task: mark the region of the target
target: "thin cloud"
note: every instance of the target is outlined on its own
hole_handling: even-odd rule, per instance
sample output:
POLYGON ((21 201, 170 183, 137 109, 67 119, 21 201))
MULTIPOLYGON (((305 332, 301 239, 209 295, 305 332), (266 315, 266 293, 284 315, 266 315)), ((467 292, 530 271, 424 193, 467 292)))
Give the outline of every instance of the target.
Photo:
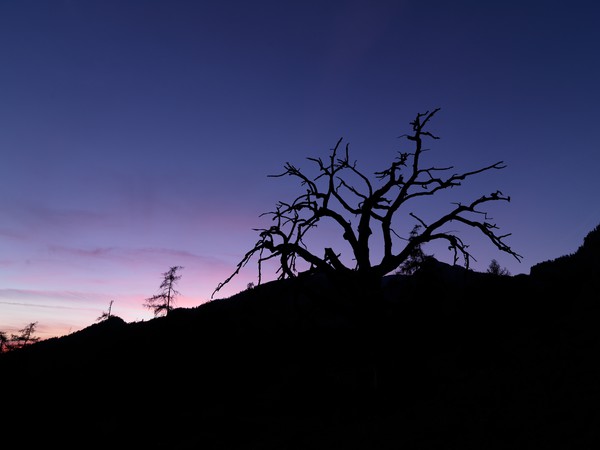
POLYGON ((86 248, 79 248, 55 245, 49 245, 48 249, 52 254, 69 255, 79 257, 96 259, 101 258, 115 260, 121 260, 127 262, 135 261, 164 260, 165 257, 172 258, 176 258, 183 261, 193 261, 202 265, 220 265, 229 267, 230 263, 223 261, 218 258, 211 256, 201 255, 185 250, 155 247, 135 248, 102 247, 86 248))
POLYGON ((46 206, 35 205, 24 206, 16 207, 14 213, 25 219, 32 224, 44 224, 43 227, 56 226, 63 230, 65 226, 79 226, 83 224, 89 225, 93 223, 100 223, 105 219, 105 215, 94 211, 79 209, 54 208, 46 206))
POLYGON ((20 306, 37 308, 52 309, 68 310, 87 311, 95 311, 98 309, 96 308, 76 307, 72 306, 56 305, 35 303, 17 302, 4 301, 0 301, 0 304, 15 306, 20 306))
POLYGON ((0 230, 0 238, 5 238, 13 240, 22 240, 26 238, 26 234, 25 233, 12 230, 4 228, 3 228, 1 229, 0 230))
MULTIPOLYGON (((0 290, 0 297, 9 301, 0 301, 0 303, 7 304, 14 304, 32 306, 39 305, 36 303, 27 302, 26 300, 50 300, 62 302, 70 302, 93 301, 104 299, 104 295, 92 293, 63 290, 35 290, 25 289, 5 288, 0 290)), ((65 306, 65 308, 70 308, 70 306, 65 306)), ((55 307, 63 307, 58 305, 55 307)))
POLYGON ((116 249, 113 247, 99 247, 87 249, 85 248, 78 248, 55 245, 48 245, 48 252, 55 254, 60 254, 80 257, 99 258, 106 257, 110 257, 114 254, 116 249))
POLYGON ((67 237, 84 235, 91 230, 96 230, 106 226, 108 217, 105 213, 83 209, 71 209, 51 207, 32 203, 25 204, 2 204, 3 210, 3 225, 0 231, 0 237, 13 241, 33 243, 48 241, 59 241, 67 237))

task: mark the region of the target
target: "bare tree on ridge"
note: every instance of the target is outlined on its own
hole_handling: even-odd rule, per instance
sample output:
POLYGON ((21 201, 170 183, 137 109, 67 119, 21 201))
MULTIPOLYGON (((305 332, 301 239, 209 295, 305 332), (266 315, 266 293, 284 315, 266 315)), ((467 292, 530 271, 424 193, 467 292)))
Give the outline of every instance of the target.
POLYGON ((273 223, 269 228, 255 229, 259 234, 259 239, 243 257, 232 274, 216 287, 213 296, 236 275, 253 257, 257 257, 258 273, 258 285, 261 281, 263 263, 278 257, 278 279, 295 278, 301 272, 296 265, 301 261, 311 268, 346 283, 350 280, 357 286, 377 287, 383 276, 395 270, 419 253, 422 245, 436 241, 446 241, 455 265, 462 259, 467 269, 472 258, 467 245, 455 231, 448 231, 445 227, 451 223, 478 230, 501 251, 511 255, 520 261, 522 257, 504 242, 510 234, 498 234, 498 227, 481 207, 489 202, 510 201, 510 197, 497 190, 462 203, 455 203, 436 220, 428 221, 409 210, 405 218, 413 223, 410 237, 402 237, 396 232, 399 214, 411 201, 433 195, 443 190, 459 186, 468 178, 488 171, 505 169, 503 160, 468 172, 446 174, 455 167, 423 166, 424 141, 440 139, 426 128, 440 108, 418 114, 410 124, 413 132, 401 136, 409 142, 413 151, 401 151, 388 167, 375 173, 372 180, 358 169, 356 161, 350 160, 348 143, 344 148, 340 137, 327 160, 313 157, 306 158, 318 166, 317 176, 311 177, 289 162, 285 163, 283 173, 269 177, 289 176, 298 180, 303 190, 292 202, 278 201, 275 210, 261 214, 270 217, 273 223), (353 265, 343 262, 341 254, 330 247, 325 247, 320 254, 306 245, 304 237, 325 219, 338 225, 341 237, 349 244, 353 265), (382 244, 381 260, 373 261, 370 247, 375 225, 377 225, 382 244))
POLYGON ((155 317, 161 315, 167 316, 174 306, 176 296, 180 294, 175 288, 175 285, 182 275, 177 275, 177 271, 183 268, 182 266, 172 266, 169 270, 163 273, 163 280, 160 286, 160 293, 146 299, 144 305, 146 307, 152 310, 155 316, 155 317))

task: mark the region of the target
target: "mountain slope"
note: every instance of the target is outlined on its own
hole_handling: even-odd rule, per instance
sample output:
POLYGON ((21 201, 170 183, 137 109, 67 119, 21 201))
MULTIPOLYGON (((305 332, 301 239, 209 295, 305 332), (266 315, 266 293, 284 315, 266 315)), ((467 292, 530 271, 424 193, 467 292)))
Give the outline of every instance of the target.
POLYGON ((168 317, 127 324, 116 316, 67 336, 46 341, 0 356, 0 371, 3 381, 3 437, 29 444, 87 443, 155 448, 251 449, 414 448, 466 449, 511 448, 593 448, 599 443, 600 363, 597 357, 600 351, 598 291, 598 227, 573 256, 545 263, 526 276, 504 277, 472 272, 434 261, 412 277, 386 277, 381 308, 369 322, 327 283, 318 277, 269 283, 195 308, 173 310, 168 317))

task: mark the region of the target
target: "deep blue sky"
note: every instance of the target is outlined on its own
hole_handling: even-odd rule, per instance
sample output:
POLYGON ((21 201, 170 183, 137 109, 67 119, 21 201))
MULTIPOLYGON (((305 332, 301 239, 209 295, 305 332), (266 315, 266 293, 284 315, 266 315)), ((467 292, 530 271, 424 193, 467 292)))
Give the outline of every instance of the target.
MULTIPOLYGON (((195 306, 206 300, 258 238, 253 229, 268 224, 258 215, 273 208, 277 200, 291 200, 299 190, 290 179, 267 178, 289 161, 311 172, 308 156, 325 156, 341 136, 350 144, 351 156, 368 175, 387 166, 404 146, 399 138, 417 113, 441 107, 430 127, 442 139, 431 143, 424 165, 453 165, 461 173, 503 160, 508 168, 471 179, 448 197, 419 206, 429 219, 446 212, 454 200, 464 202, 499 189, 513 199, 488 208, 501 233, 513 233, 505 242, 524 257, 521 263, 465 230, 462 235, 472 243, 473 269, 484 271, 493 257, 513 274, 528 273, 531 265, 576 251, 589 231, 600 223, 599 193, 600 3, 593 1, 306 1, 298 2, 262 1, 0 0, 0 330, 10 333, 37 321, 39 337, 59 335, 91 325, 114 299, 112 312, 128 321, 150 319, 153 314, 142 306, 144 299, 156 293, 163 272, 173 265, 182 265, 178 306, 195 306)), ((250 264, 218 297, 228 296, 256 281, 256 267, 250 264)), ((452 256, 443 250, 430 249, 441 260, 452 256)), ((331 238, 324 229, 323 243, 331 238)))

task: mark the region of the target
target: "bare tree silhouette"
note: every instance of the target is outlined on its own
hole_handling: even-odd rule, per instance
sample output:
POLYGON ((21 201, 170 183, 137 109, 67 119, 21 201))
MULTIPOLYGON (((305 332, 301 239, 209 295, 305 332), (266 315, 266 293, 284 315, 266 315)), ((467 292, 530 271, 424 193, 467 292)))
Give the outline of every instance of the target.
POLYGON ((155 316, 164 315, 166 316, 172 310, 174 306, 176 296, 180 294, 175 288, 175 285, 182 275, 177 275, 177 271, 183 268, 182 266, 172 266, 169 270, 163 273, 163 280, 160 286, 160 293, 146 299, 144 305, 146 307, 152 310, 155 316))
POLYGON ((109 304, 109 306, 108 311, 103 312, 97 319, 98 322, 103 321, 111 317, 111 311, 114 300, 111 300, 109 304))
POLYGON ((262 283, 262 264, 269 259, 279 258, 278 279, 292 278, 298 275, 297 261, 303 261, 312 268, 335 277, 341 275, 343 279, 359 281, 358 285, 376 286, 382 277, 396 269, 416 254, 423 244, 435 241, 446 241, 453 254, 455 264, 462 258, 467 269, 472 257, 465 242, 453 231, 443 231, 447 224, 456 223, 479 230, 501 251, 508 253, 520 261, 522 257, 503 241, 511 234, 497 234, 498 227, 479 207, 490 202, 511 200, 498 190, 465 203, 453 203, 451 209, 436 220, 429 223, 412 212, 407 215, 415 226, 409 238, 401 238, 394 229, 400 209, 412 200, 433 195, 444 189, 460 186, 465 179, 487 171, 504 169, 506 166, 502 160, 481 168, 444 177, 453 167, 421 166, 425 139, 440 139, 425 128, 440 108, 418 114, 411 123, 412 133, 403 135, 415 149, 400 153, 385 170, 377 172, 373 181, 357 168, 357 163, 350 160, 348 143, 343 150, 341 137, 326 161, 319 158, 307 158, 318 166, 318 175, 312 178, 287 161, 283 173, 271 177, 291 176, 298 179, 304 191, 290 203, 281 201, 277 203, 275 210, 261 215, 270 216, 274 224, 268 228, 258 229, 259 239, 238 264, 234 272, 216 287, 213 296, 237 274, 256 255, 258 259, 258 284, 262 283), (341 235, 351 248, 354 267, 345 264, 333 248, 325 247, 322 256, 308 248, 304 240, 306 235, 325 218, 339 225, 341 235), (381 260, 374 263, 371 258, 370 241, 373 234, 373 225, 378 223, 383 249, 381 260))
POLYGON ((19 330, 19 334, 12 334, 8 345, 10 349, 16 349, 21 348, 34 343, 40 340, 40 338, 34 336, 35 331, 37 326, 37 322, 32 322, 27 324, 23 329, 19 330))

